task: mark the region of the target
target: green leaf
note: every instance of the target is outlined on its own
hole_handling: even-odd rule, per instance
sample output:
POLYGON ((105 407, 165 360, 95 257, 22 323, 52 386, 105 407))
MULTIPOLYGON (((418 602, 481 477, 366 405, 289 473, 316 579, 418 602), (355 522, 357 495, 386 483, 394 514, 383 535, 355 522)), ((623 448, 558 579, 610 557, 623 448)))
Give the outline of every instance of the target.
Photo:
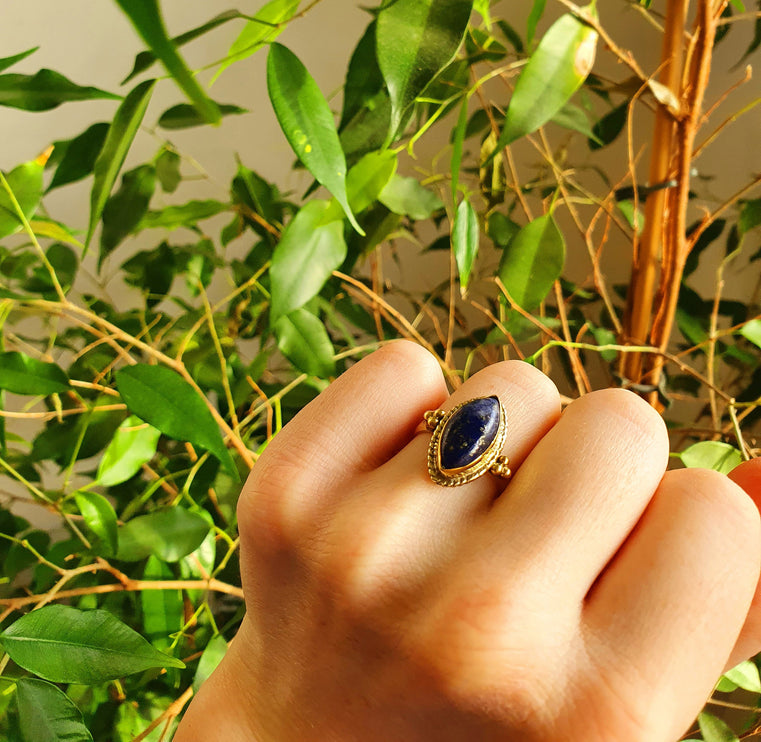
POLYGON ((14 65, 18 62, 26 58, 38 50, 40 46, 37 46, 20 53, 0 59, 0 72, 4 71, 14 65))
POLYGON ((145 293, 147 307, 152 308, 165 299, 173 282, 177 268, 174 248, 165 241, 151 251, 140 251, 122 265, 122 267, 126 274, 124 281, 145 293))
POLYGON ((75 498, 78 507, 87 527, 96 535, 106 549, 106 556, 114 556, 118 548, 118 530, 116 514, 110 502, 99 493, 81 491, 76 493, 75 498))
POLYGON ((146 213, 135 229, 136 232, 148 229, 162 228, 169 230, 174 230, 183 226, 191 226, 199 221, 213 217, 230 209, 230 205, 214 200, 195 200, 184 204, 146 213))
POLYGON ((723 677, 727 679, 736 687, 740 687, 750 692, 757 693, 761 693, 761 679, 758 668, 751 660, 745 660, 723 674, 723 677))
POLYGON ((347 178, 347 189, 348 199, 352 209, 356 214, 363 211, 376 201, 396 172, 398 161, 397 155, 393 151, 370 152, 363 156, 349 171, 347 178))
POLYGON ((81 134, 71 140, 54 142, 54 150, 48 166, 58 161, 56 170, 47 191, 81 180, 92 173, 98 156, 106 139, 110 126, 107 122, 99 122, 91 126, 81 134), (59 158, 58 152, 63 152, 59 158))
POLYGON ((452 202, 456 204, 464 142, 467 130, 469 97, 465 96, 462 102, 457 124, 453 132, 452 143, 453 148, 450 166, 452 202))
POLYGON ((701 441, 685 449, 680 455, 683 464, 689 468, 695 467, 712 469, 726 475, 742 462, 741 452, 729 444, 719 441, 701 441))
POLYGON ((94 181, 91 193, 91 209, 87 237, 85 241, 86 249, 89 244, 123 163, 146 112, 156 80, 149 80, 140 84, 127 95, 117 111, 110 127, 101 151, 94 165, 94 181))
POLYGON ((539 21, 543 16, 546 5, 546 0, 534 0, 527 22, 527 32, 526 43, 528 47, 531 47, 536 31, 537 26, 539 21))
POLYGON ((142 466, 150 461, 155 455, 161 432, 136 416, 130 416, 121 424, 101 458, 97 474, 96 481, 99 485, 108 487, 123 483, 140 471, 142 466))
POLYGON ((62 690, 48 682, 33 678, 20 678, 16 685, 16 700, 21 738, 21 742, 93 742, 92 736, 84 724, 82 714, 77 706, 62 690))
POLYGON ((391 211, 399 215, 408 216, 414 220, 423 220, 428 218, 435 212, 443 208, 444 204, 437 195, 420 184, 416 178, 399 176, 395 174, 390 180, 377 199, 391 211))
MULTIPOLYGON (((236 10, 230 10, 219 14, 206 23, 202 25, 175 37, 171 41, 175 47, 180 47, 231 20, 244 18, 243 14, 236 10)), ((156 56, 151 50, 146 50, 141 52, 136 56, 133 68, 128 77, 123 80, 121 84, 123 85, 131 81, 135 77, 151 67, 157 60, 156 56)))
POLYGON ((761 319, 753 319, 744 324, 739 331, 740 334, 749 341, 761 349, 761 319))
MULTIPOLYGON (((146 589, 141 591, 140 595, 143 623, 143 629, 146 635, 157 648, 167 650, 171 644, 170 635, 180 631, 183 625, 184 607, 182 591, 178 589, 146 589)), ((155 556, 150 556, 147 561, 143 575, 144 581, 169 581, 174 580, 175 576, 169 566, 155 556)))
POLYGON ((480 236, 478 218, 474 209, 466 197, 459 204, 454 220, 452 232, 452 245, 459 274, 462 294, 465 293, 474 261, 478 252, 480 236))
POLYGON ((66 374, 58 365, 31 358, 23 353, 16 351, 0 353, 0 388, 16 394, 25 395, 46 395, 65 392, 70 389, 69 380, 66 374))
POLYGON ((279 349, 293 364, 296 368, 305 373, 322 378, 333 376, 336 372, 333 347, 323 323, 313 314, 302 307, 287 315, 280 318, 274 327, 279 349))
POLYGON ((319 183, 325 186, 341 205, 353 226, 360 234, 364 234, 349 205, 346 189, 346 162, 330 108, 316 83, 298 58, 287 48, 277 43, 272 43, 267 62, 267 82, 270 99, 282 130, 295 153, 319 183))
POLYGON ((142 637, 106 610, 82 611, 68 606, 55 604, 25 614, 0 634, 0 643, 14 662, 24 669, 52 682, 94 685, 152 668, 174 667, 183 668, 182 662, 156 650, 142 637))
POLYGON ((0 105, 30 111, 44 111, 53 109, 65 102, 99 99, 119 100, 120 96, 92 87, 82 87, 72 82, 62 75, 49 69, 42 69, 32 76, 23 74, 8 74, 0 75, 0 105))
MULTIPOLYGON (((164 112, 159 119, 158 124, 161 127, 168 130, 176 130, 190 128, 207 124, 208 122, 201 114, 196 107, 190 104, 178 104, 164 112)), ((232 104, 217 104, 221 116, 245 114, 248 110, 232 104)))
POLYGON ((538 306, 545 297, 561 274, 565 258, 565 245, 563 237, 551 215, 547 214, 537 218, 521 229, 505 249, 498 271, 498 275, 513 300, 524 309, 530 311, 538 306))
POLYGON ((156 173, 163 191, 169 193, 173 193, 177 188, 182 180, 180 169, 181 159, 180 155, 172 149, 164 148, 161 152, 156 161, 156 173))
POLYGON ((196 549, 203 541, 211 528, 203 516, 178 506, 158 510, 133 518, 119 529, 119 546, 116 558, 126 561, 139 561, 151 555, 165 562, 176 562, 196 549))
POLYGON ((114 0, 128 17, 139 34, 198 110, 208 123, 217 124, 222 120, 216 104, 205 93, 187 66, 177 49, 168 36, 161 13, 158 0, 114 0))
POLYGON ((508 246, 520 231, 520 226, 503 214, 494 210, 489 216, 487 224, 487 233, 497 247, 504 248, 508 246))
POLYGON ((275 40, 286 27, 288 22, 295 14, 300 4, 300 0, 269 0, 244 27, 230 48, 225 59, 212 79, 212 83, 233 63, 251 56, 266 44, 275 40))
POLYGON ((270 322, 274 325, 281 317, 302 306, 320 292, 325 283, 346 258, 347 248, 343 234, 343 223, 335 221, 324 224, 324 219, 330 203, 319 200, 307 202, 286 227, 274 252, 270 269, 271 297, 270 322))
POLYGON ((69 229, 64 225, 48 219, 38 219, 29 219, 29 225, 36 237, 53 239, 79 248, 83 248, 83 244, 77 240, 69 229))
POLYGON ((761 224, 761 198, 747 201, 742 204, 741 212, 738 222, 738 229, 741 235, 743 235, 754 228, 761 224))
POLYGON ((225 445, 218 427, 205 401, 188 382, 172 370, 162 366, 138 364, 118 370, 115 385, 130 411, 174 440, 186 441, 207 450, 217 457, 230 474, 237 477, 237 469, 225 445))
MULTIPOLYGON (((8 185, 26 218, 30 219, 37 209, 41 200, 43 191, 43 163, 40 158, 20 165, 5 176, 8 185)), ((0 187, 0 237, 4 237, 22 230, 23 225, 17 214, 15 206, 4 187, 0 187)))
POLYGON ((738 738, 731 729, 725 722, 709 713, 705 712, 698 715, 698 723, 704 742, 739 742, 738 738))
POLYGON ((588 144, 591 150, 599 149, 613 142, 619 135, 625 126, 628 114, 629 102, 627 101, 614 108, 599 119, 594 125, 592 130, 595 137, 590 137, 588 144))
POLYGON ((570 130, 579 132, 593 142, 597 141, 597 137, 590 125, 586 112, 580 107, 568 102, 552 117, 551 122, 570 130))
MULTIPOLYGON (((566 104, 573 94, 584 82, 593 64, 596 48, 597 32, 570 14, 565 14, 553 24, 542 39, 518 78, 506 115, 504 125, 495 149, 495 153, 514 141, 534 131, 549 121, 566 104)), ((592 13, 592 6, 586 6, 587 12, 592 13)))
POLYGON ((453 59, 464 37, 472 10, 473 0, 397 0, 386 4, 377 15, 377 58, 390 95, 392 105, 391 130, 392 138, 396 135, 405 114, 415 100, 431 82, 453 59))
POLYGON ((123 174, 121 187, 106 202, 102 215, 103 227, 101 233, 98 263, 99 269, 105 259, 136 227, 147 210, 155 189, 156 173, 154 166, 145 164, 123 174))
POLYGON ((228 646, 223 636, 217 633, 209 642, 204 650, 199 662, 193 682, 194 691, 197 693, 201 686, 217 667, 226 654, 228 646))

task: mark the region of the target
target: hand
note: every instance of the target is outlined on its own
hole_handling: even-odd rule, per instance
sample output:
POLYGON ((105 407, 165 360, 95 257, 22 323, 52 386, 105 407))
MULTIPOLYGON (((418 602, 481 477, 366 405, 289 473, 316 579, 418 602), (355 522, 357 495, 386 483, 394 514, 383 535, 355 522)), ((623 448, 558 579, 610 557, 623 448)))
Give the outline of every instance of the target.
POLYGON ((449 398, 436 360, 416 345, 397 341, 359 362, 309 405, 272 442, 250 475, 238 506, 246 616, 228 655, 191 705, 175 739, 274 742, 550 742, 674 742, 694 719, 723 669, 761 649, 761 610, 754 600, 761 557, 760 513, 748 493, 761 492, 761 471, 756 460, 737 470, 733 481, 713 472, 693 469, 667 472, 668 440, 662 418, 634 394, 620 390, 597 391, 572 403, 561 416, 558 391, 539 371, 524 362, 501 362, 474 375, 449 398), (505 451, 516 474, 508 484, 490 474, 457 488, 433 485, 425 469, 429 434, 413 434, 425 411, 496 393, 505 407, 508 429, 505 451))

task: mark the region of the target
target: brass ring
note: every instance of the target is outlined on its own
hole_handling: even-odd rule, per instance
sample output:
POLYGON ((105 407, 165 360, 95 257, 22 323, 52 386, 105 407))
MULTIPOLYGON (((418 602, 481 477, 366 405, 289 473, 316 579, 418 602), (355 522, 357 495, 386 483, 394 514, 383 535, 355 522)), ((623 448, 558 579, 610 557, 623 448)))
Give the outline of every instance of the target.
POLYGON ((488 472, 508 480, 512 475, 507 457, 500 455, 506 436, 506 419, 504 409, 498 397, 488 396, 468 400, 445 412, 441 410, 429 411, 424 414, 425 429, 433 433, 428 449, 428 471, 432 482, 444 486, 457 486, 470 482, 488 472))

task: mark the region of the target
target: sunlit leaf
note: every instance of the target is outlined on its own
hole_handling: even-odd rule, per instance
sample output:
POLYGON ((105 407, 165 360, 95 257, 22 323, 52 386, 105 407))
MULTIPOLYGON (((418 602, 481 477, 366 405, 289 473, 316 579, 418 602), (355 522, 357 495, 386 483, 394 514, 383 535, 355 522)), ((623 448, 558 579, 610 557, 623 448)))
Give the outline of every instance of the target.
POLYGON ((378 62, 390 94, 392 104, 391 131, 392 136, 396 134, 406 112, 415 100, 431 82, 452 60, 462 42, 470 17, 474 0, 397 0, 383 6, 377 16, 376 45, 378 62))
POLYGON ((223 636, 216 634, 208 643, 200 659, 193 682, 193 688, 197 692, 201 686, 216 668, 224 657, 227 651, 228 646, 223 636))
POLYGON ((530 48, 533 42, 537 26, 543 15, 546 5, 546 0, 533 0, 532 8, 527 21, 527 28, 526 45, 530 48))
POLYGON ((96 684, 152 668, 171 667, 185 667, 182 662, 155 649, 142 637, 107 610, 82 611, 68 606, 56 604, 43 607, 25 614, 0 634, 0 643, 16 664, 46 680, 63 683, 96 684))
POLYGON ((160 436, 160 431, 135 416, 130 416, 120 426, 101 458, 96 478, 98 484, 109 487, 114 486, 128 480, 141 470, 142 466, 150 461, 155 454, 160 436))
POLYGON ((565 245, 563 237, 551 215, 547 214, 537 218, 521 229, 505 249, 499 266, 498 275, 513 300, 524 309, 529 310, 535 309, 545 297, 561 274, 565 258, 565 245))
POLYGON ((29 224, 36 237, 56 240, 59 242, 83 249, 83 245, 66 226, 57 222, 47 219, 37 218, 29 220, 29 224))
POLYGON ((82 714, 78 708, 68 696, 56 686, 48 682, 34 678, 20 678, 16 685, 16 698, 21 742, 93 742, 92 736, 84 724, 82 714))
POLYGON ((139 85, 127 95, 116 113, 93 169, 94 179, 91 195, 91 206, 88 230, 85 246, 89 245, 112 189, 149 104, 156 80, 148 80, 139 85))
POLYGON ((742 462, 741 452, 729 444, 719 441, 701 441, 690 446, 680 454, 683 464, 687 467, 695 467, 712 469, 726 475, 742 462))
POLYGON ((705 742, 739 742, 738 738, 731 729, 724 721, 713 715, 703 711, 698 717, 698 722, 702 737, 705 742))
POLYGON ((460 203, 457 209, 452 230, 452 245, 458 269, 462 293, 466 291, 473 264, 478 251, 480 236, 479 226, 477 214, 467 198, 464 198, 460 203))
POLYGON ((30 111, 44 111, 52 109, 66 102, 100 99, 118 100, 120 96, 92 87, 82 87, 72 82, 59 73, 48 69, 43 69, 32 75, 10 73, 0 75, 0 105, 30 111))
POLYGON ((128 17, 139 34, 202 115, 207 122, 214 124, 219 123, 221 116, 216 104, 208 97, 186 65, 177 48, 169 38, 165 27, 158 0, 114 0, 128 17))
POLYGON ((551 122, 573 131, 576 131, 582 134, 592 141, 597 141, 597 136, 591 126, 586 112, 580 107, 568 102, 551 118, 551 122))
POLYGON ((275 331, 280 351, 302 372, 323 378, 335 375, 334 349, 323 323, 313 314, 302 307, 279 319, 275 325, 275 331))
MULTIPOLYGON (((44 164, 41 160, 37 159, 18 166, 5 176, 8 185, 23 214, 29 220, 36 211, 42 198, 43 188, 43 172, 44 164)), ((4 187, 0 187, 0 238, 22 230, 23 225, 17 214, 15 205, 4 187)))
POLYGON ((117 558, 126 561, 139 561, 151 555, 166 562, 176 562, 193 551, 201 544, 208 534, 210 527, 205 518, 197 513, 191 512, 178 506, 158 510, 130 519, 125 525, 119 528, 118 538, 119 542, 117 558))
POLYGON ((281 128, 295 153, 315 178, 328 189, 341 205, 353 226, 358 232, 363 233, 349 205, 346 189, 346 161, 339 139, 332 113, 317 84, 297 57, 285 47, 274 42, 270 48, 267 64, 267 82, 270 99, 281 128))
POLYGON ((106 556, 115 556, 118 546, 118 538, 117 517, 112 505, 107 499, 98 493, 86 491, 76 492, 75 500, 86 525, 98 538, 106 549, 106 556))
POLYGON ((116 375, 116 386, 130 411, 171 438, 192 443, 210 452, 217 457, 229 472, 235 476, 237 471, 223 440, 218 426, 205 401, 195 389, 177 373, 165 367, 143 364, 138 364, 120 369, 116 375))
MULTIPOLYGON (((158 648, 165 651, 171 644, 171 635, 179 631, 183 624, 184 606, 182 592, 177 589, 161 589, 155 590, 147 589, 140 592, 140 603, 142 611, 143 630, 148 639, 158 648)), ((171 581, 175 578, 171 568, 160 559, 152 555, 147 560, 143 575, 144 581, 171 581)))
POLYGON ((334 270, 342 264, 346 256, 347 249, 343 234, 343 224, 339 221, 323 223, 329 203, 318 199, 306 204, 286 227, 274 252, 270 269, 271 295, 270 321, 273 325, 283 316, 302 306, 319 292, 334 270))
POLYGON ((739 687, 753 693, 761 693, 761 679, 758 668, 751 660, 745 660, 724 673, 723 677, 729 680, 735 687, 739 687))
POLYGON ((415 220, 421 220, 429 218, 433 213, 443 208, 444 204, 438 196, 430 190, 420 184, 417 178, 394 175, 378 197, 379 201, 396 214, 407 216, 415 220))
POLYGON ((19 351, 0 352, 0 388, 16 394, 27 395, 47 395, 66 392, 70 389, 69 380, 66 374, 58 365, 34 359, 19 351))
POLYGON ((179 227, 193 225, 197 222, 207 219, 229 210, 230 205, 214 200, 194 200, 182 205, 172 206, 156 211, 148 211, 135 228, 137 232, 147 229, 163 228, 169 230, 173 230, 179 227))
POLYGON ((300 0, 270 0, 258 10, 254 18, 248 21, 229 50, 226 57, 215 74, 212 83, 216 80, 222 72, 235 62, 251 56, 266 44, 275 40, 286 27, 288 22, 295 14, 300 4, 300 0))
MULTIPOLYGON (((565 14, 553 24, 543 37, 518 78, 507 111, 503 128, 497 143, 496 151, 545 124, 562 108, 584 81, 594 62, 598 33, 571 14, 565 14)), ((594 12, 590 5, 585 10, 590 13, 594 12)))

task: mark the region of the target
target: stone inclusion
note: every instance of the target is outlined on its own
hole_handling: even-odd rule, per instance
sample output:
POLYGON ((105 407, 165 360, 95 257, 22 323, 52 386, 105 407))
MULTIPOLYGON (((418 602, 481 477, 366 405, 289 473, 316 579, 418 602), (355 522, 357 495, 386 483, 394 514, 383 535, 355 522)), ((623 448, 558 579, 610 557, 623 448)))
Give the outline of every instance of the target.
POLYGON ((498 433, 500 421, 500 404, 497 397, 491 396, 470 401, 462 407, 446 422, 439 444, 441 471, 459 470, 471 465, 488 450, 498 433))

